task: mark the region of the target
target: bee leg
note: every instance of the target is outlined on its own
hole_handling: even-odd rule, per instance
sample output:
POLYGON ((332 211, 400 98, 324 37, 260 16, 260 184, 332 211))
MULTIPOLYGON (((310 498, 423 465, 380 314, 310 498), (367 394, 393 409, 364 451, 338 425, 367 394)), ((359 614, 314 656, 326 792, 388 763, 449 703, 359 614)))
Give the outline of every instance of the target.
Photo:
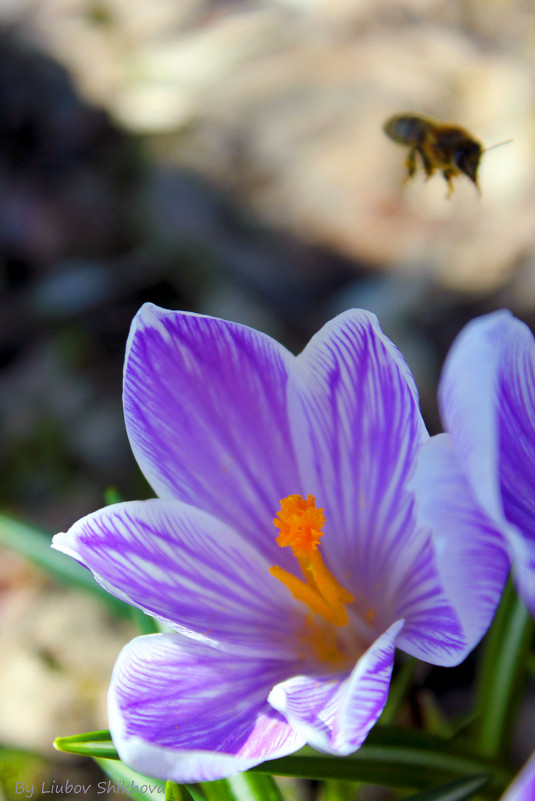
POLYGON ((407 174, 406 181, 410 179, 415 173, 417 168, 416 157, 417 148, 413 147, 409 152, 405 162, 407 169, 407 174))
POLYGON ((443 171, 443 175, 448 184, 447 198, 450 198, 454 190, 453 181, 453 176, 457 174, 455 170, 449 170, 447 169, 443 171))
POLYGON ((423 165, 426 175, 426 181, 434 174, 434 168, 432 163, 423 151, 419 150, 422 160, 423 165))

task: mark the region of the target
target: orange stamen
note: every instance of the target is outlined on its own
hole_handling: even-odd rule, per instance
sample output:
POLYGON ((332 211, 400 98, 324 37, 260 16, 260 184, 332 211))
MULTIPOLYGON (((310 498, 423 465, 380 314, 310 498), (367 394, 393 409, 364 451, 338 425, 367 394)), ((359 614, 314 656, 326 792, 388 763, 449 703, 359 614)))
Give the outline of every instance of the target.
POLYGON ((340 585, 324 563, 318 548, 320 537, 324 535, 321 529, 325 522, 324 510, 315 508, 315 498, 311 494, 306 501, 299 495, 292 495, 281 500, 281 508, 273 522, 280 532, 276 541, 282 547, 290 547, 301 568, 305 581, 299 579, 278 566, 271 567, 270 573, 287 587, 295 598, 303 602, 312 611, 337 626, 344 626, 349 622, 345 604, 351 603, 354 599, 353 595, 340 585))

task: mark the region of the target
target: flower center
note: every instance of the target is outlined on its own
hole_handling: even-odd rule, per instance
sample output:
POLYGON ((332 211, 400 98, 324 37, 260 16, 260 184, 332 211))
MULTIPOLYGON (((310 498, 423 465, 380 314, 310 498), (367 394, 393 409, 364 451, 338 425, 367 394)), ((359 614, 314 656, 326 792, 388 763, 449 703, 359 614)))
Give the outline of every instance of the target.
POLYGON ((354 596, 338 583, 325 564, 318 549, 320 537, 324 535, 321 529, 325 522, 323 510, 315 507, 315 499, 311 494, 306 501, 301 495, 292 495, 281 500, 281 508, 273 522, 280 532, 276 540, 280 547, 290 547, 300 566, 304 581, 278 566, 270 567, 270 573, 287 587, 296 599, 303 602, 310 610, 335 626, 345 626, 348 622, 348 616, 345 605, 354 601, 354 596))

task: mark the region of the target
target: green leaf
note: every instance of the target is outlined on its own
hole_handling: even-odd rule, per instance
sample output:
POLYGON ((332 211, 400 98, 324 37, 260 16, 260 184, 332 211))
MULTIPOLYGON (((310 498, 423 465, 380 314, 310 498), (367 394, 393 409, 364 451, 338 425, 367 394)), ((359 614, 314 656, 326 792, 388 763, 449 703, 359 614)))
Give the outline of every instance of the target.
POLYGON ((101 730, 99 731, 90 732, 64 737, 59 737, 54 740, 54 747, 59 751, 96 758, 104 758, 110 760, 120 760, 112 741, 108 730, 101 730))
MULTIPOLYGON (((58 750, 65 752, 94 758, 105 772, 115 781, 117 776, 119 781, 126 780, 127 770, 132 774, 129 780, 139 784, 135 776, 142 776, 126 766, 120 760, 108 730, 100 730, 64 737, 55 738, 54 747, 58 750), (111 765, 119 766, 115 771, 111 765)), ((178 791, 181 801, 206 801, 205 795, 194 785, 179 785, 169 782, 172 786, 169 791, 176 794, 178 791)), ((163 799, 162 793, 156 791, 158 798, 163 799)), ((154 784, 154 780, 151 780, 150 784, 154 784)), ((163 786, 165 782, 159 782, 163 786)))
POLYGON ((484 788, 489 783, 489 775, 487 774, 454 781, 429 790, 424 791, 415 795, 411 795, 406 801, 467 801, 472 798, 484 788))
POLYGON ((140 609, 136 607, 129 607, 132 618, 134 622, 138 627, 139 630, 142 635, 157 633, 160 631, 157 621, 152 617, 146 614, 140 609))
POLYGON ((51 535, 44 532, 32 526, 25 524, 0 513, 0 544, 22 555, 56 579, 75 587, 91 593, 108 606, 114 614, 122 616, 130 616, 130 606, 104 591, 93 578, 91 573, 70 557, 51 548, 51 535))
POLYGON ((485 757, 491 759, 507 753, 511 730, 523 688, 527 670, 528 657, 535 629, 535 624, 524 604, 515 593, 512 579, 509 578, 501 602, 490 630, 485 639, 477 677, 477 720, 474 726, 478 752, 485 757))
MULTIPOLYGON (((347 757, 336 757, 320 754, 307 747, 294 755, 266 762, 249 770, 244 776, 249 777, 254 774, 266 774, 316 779, 334 779, 400 788, 425 789, 455 780, 472 778, 484 774, 490 774, 489 784, 484 792, 495 798, 501 793, 513 778, 512 773, 500 765, 497 760, 489 761, 469 752, 467 748, 419 731, 385 726, 374 728, 370 733, 365 744, 354 754, 347 757)), ((83 755, 119 759, 107 731, 100 731, 60 738, 55 741, 55 746, 60 750, 83 755)), ((214 792, 224 792, 220 783, 203 783, 203 790, 207 795, 209 786, 214 787, 214 792)), ((252 781, 248 790, 255 792, 252 781)), ((187 786, 193 796, 193 787, 187 786)), ((276 792, 271 785, 270 793, 276 792)), ((231 784, 233 795, 235 787, 231 784)))
POLYGON ((180 786, 173 782, 167 780, 165 787, 165 801, 186 801, 185 796, 182 792, 180 786))
POLYGON ((362 787, 360 783, 348 782, 330 779, 332 780, 324 780, 322 784, 322 792, 321 796, 322 801, 354 801, 357 797, 358 788, 362 787))
POLYGON ((194 785, 180 785, 167 780, 166 784, 165 797, 165 801, 206 801, 204 794, 194 785))
POLYGON ((281 793, 272 776, 252 773, 244 773, 222 780, 201 783, 201 787, 208 801, 284 801, 281 793))
POLYGON ((182 791, 185 790, 189 794, 188 799, 190 798, 194 801, 206 801, 206 797, 200 785, 198 784, 179 785, 182 791))
POLYGON ((461 736, 470 728, 471 728, 478 719, 478 715, 477 711, 472 710, 463 715, 460 716, 451 722, 452 738, 456 738, 461 736))
POLYGON ((340 758, 318 754, 306 748, 294 755, 266 762, 250 770, 284 776, 298 776, 313 779, 335 779, 400 788, 427 789, 438 784, 489 773, 491 778, 485 792, 494 798, 503 792, 513 775, 496 761, 490 762, 473 754, 466 748, 419 731, 377 725, 370 733, 364 745, 354 754, 344 758, 340 758))
MULTIPOLYGON (((113 761, 97 758, 96 761, 103 771, 114 784, 118 786, 120 792, 137 801, 165 801, 166 785, 164 781, 148 777, 135 771, 119 761, 113 761)), ((97 791, 104 791, 107 787, 107 783, 103 781, 97 784, 97 791)))
POLYGON ((202 782, 200 785, 207 801, 238 801, 228 781, 223 779, 209 782, 202 782))
POLYGON ((246 772, 232 777, 227 780, 233 790, 235 797, 241 801, 283 801, 283 797, 280 789, 271 775, 246 772))

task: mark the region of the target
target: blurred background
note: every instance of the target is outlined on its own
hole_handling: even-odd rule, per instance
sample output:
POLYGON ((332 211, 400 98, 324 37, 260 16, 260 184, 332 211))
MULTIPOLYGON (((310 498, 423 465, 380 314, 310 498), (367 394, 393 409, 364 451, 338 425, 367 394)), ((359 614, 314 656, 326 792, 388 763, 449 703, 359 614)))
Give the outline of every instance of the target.
MULTIPOLYGON (((101 505, 110 486, 125 500, 151 495, 131 455, 124 429, 121 406, 122 359, 130 321, 143 301, 224 317, 260 328, 297 352, 324 321, 351 306, 371 309, 406 356, 421 390, 423 412, 431 432, 440 431, 435 396, 440 365, 455 334, 471 317, 506 305, 532 326, 535 322, 535 12, 531 0, 239 0, 0 0, 0 505, 4 512, 43 530, 43 541, 101 505), (383 136, 384 119, 402 111, 417 111, 464 126, 487 147, 510 137, 514 142, 482 156, 480 171, 481 198, 465 176, 457 178, 451 199, 440 174, 426 182, 420 172, 404 186, 406 151, 383 136)), ((16 541, 0 551, 0 742, 9 747, 32 749, 44 757, 36 770, 57 777, 94 770, 86 761, 56 761, 50 745, 54 736, 107 727, 105 695, 115 655, 137 629, 97 599, 58 583, 17 552, 16 541)), ((453 714, 466 708, 471 664, 457 670, 422 673, 418 715, 439 700, 453 714)), ((533 746, 522 727, 517 735, 519 760, 533 746)), ((0 758, 0 792, 10 795, 4 781, 12 756, 0 758)))

